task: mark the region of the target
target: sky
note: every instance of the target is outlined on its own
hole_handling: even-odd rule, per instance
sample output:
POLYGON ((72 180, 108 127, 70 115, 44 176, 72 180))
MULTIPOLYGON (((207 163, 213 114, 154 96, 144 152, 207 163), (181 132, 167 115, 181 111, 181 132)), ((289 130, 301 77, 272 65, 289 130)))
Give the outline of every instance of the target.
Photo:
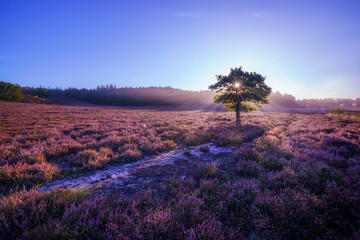
POLYGON ((104 0, 58 0, 44 1, 0 0, 0 80, 30 87, 61 87, 94 88, 99 85, 112 83, 119 87, 127 87, 169 86, 186 90, 205 90, 216 81, 215 74, 227 75, 232 67, 241 67, 248 72, 256 72, 266 77, 266 83, 275 91, 294 95, 297 99, 312 98, 360 98, 360 0, 314 0, 310 1, 286 0, 220 0, 216 1, 188 0, 177 1, 121 0, 114 1, 104 0))

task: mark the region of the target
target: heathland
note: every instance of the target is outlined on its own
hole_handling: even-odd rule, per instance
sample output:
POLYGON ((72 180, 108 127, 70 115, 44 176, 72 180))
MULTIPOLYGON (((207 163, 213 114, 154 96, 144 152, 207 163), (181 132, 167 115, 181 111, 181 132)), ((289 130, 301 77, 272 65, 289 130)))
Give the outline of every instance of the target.
POLYGON ((178 111, 137 108, 103 107, 84 107, 0 102, 0 239, 226 239, 360 239, 360 116, 354 113, 324 114, 311 114, 267 112, 242 113, 242 125, 239 129, 234 126, 234 114, 225 112, 191 111, 178 111), (45 187, 58 182, 67 183, 83 177, 91 178, 95 173, 115 168, 120 169, 133 163, 140 163, 119 178, 107 177, 90 182, 86 188, 71 188, 65 184, 51 190, 45 187), (162 160, 173 156, 173 161, 162 160))

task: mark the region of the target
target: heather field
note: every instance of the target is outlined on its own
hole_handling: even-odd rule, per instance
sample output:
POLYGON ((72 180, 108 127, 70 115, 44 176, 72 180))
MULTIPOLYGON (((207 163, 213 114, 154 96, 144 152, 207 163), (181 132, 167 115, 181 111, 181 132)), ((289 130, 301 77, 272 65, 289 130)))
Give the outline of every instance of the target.
POLYGON ((78 107, 0 102, 0 239, 270 239, 360 239, 360 116, 356 114, 313 114, 266 112, 242 113, 242 127, 235 128, 235 114, 226 112, 176 111, 133 108, 78 107), (85 188, 80 184, 73 188, 73 181, 86 182, 85 188), (102 177, 115 169, 118 175, 102 177), (99 175, 99 179, 89 181, 99 175))

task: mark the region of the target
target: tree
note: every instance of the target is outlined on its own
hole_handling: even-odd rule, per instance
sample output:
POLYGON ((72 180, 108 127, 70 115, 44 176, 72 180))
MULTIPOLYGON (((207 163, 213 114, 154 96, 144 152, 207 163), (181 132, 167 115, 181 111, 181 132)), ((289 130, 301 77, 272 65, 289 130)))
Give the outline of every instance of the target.
POLYGON ((240 111, 246 112, 253 111, 257 109, 256 107, 262 108, 260 104, 267 104, 268 102, 267 98, 271 92, 271 88, 265 84, 265 77, 255 72, 249 72, 243 71, 241 67, 238 68, 230 69, 230 73, 228 76, 216 75, 217 81, 215 84, 209 86, 209 89, 216 90, 217 94, 214 98, 215 102, 227 104, 226 105, 225 109, 229 111, 236 111, 236 126, 238 127, 241 125, 240 120, 240 111), (251 105, 248 103, 254 103, 251 105))
POLYGON ((0 100, 11 101, 16 101, 22 99, 23 97, 21 93, 20 86, 5 82, 1 81, 0 84, 0 100))
POLYGON ((360 98, 357 98, 355 101, 355 107, 354 105, 355 109, 360 110, 360 98))
POLYGON ((270 94, 270 97, 269 95, 268 99, 272 105, 276 107, 289 108, 295 108, 300 107, 294 96, 287 94, 281 94, 281 93, 277 91, 277 92, 270 94))
POLYGON ((31 95, 40 97, 41 98, 50 98, 51 96, 51 94, 49 90, 45 88, 40 88, 42 87, 35 89, 31 94, 31 95))

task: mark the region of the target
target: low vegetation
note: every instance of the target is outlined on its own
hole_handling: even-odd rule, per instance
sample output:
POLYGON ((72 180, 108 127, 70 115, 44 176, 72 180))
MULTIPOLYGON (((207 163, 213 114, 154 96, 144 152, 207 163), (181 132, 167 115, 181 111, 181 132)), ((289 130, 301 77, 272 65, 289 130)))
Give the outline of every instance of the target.
MULTIPOLYGON (((242 128, 234 128, 234 116, 229 113, 142 110, 68 107, 7 103, 0 110, 0 185, 3 195, 0 199, 0 239, 24 238, 29 239, 359 239, 360 235, 360 142, 359 118, 342 119, 336 116, 315 114, 259 113, 245 113, 242 128), (188 145, 196 145, 213 142, 220 146, 234 146, 234 154, 211 164, 201 164, 185 179, 169 178, 158 192, 150 191, 124 197, 102 194, 101 190, 56 190, 40 193, 35 188, 40 184, 68 174, 70 170, 89 171, 111 164, 135 161, 147 155, 151 155, 188 145)), ((209 150, 205 145, 200 149, 205 155, 209 150)))

